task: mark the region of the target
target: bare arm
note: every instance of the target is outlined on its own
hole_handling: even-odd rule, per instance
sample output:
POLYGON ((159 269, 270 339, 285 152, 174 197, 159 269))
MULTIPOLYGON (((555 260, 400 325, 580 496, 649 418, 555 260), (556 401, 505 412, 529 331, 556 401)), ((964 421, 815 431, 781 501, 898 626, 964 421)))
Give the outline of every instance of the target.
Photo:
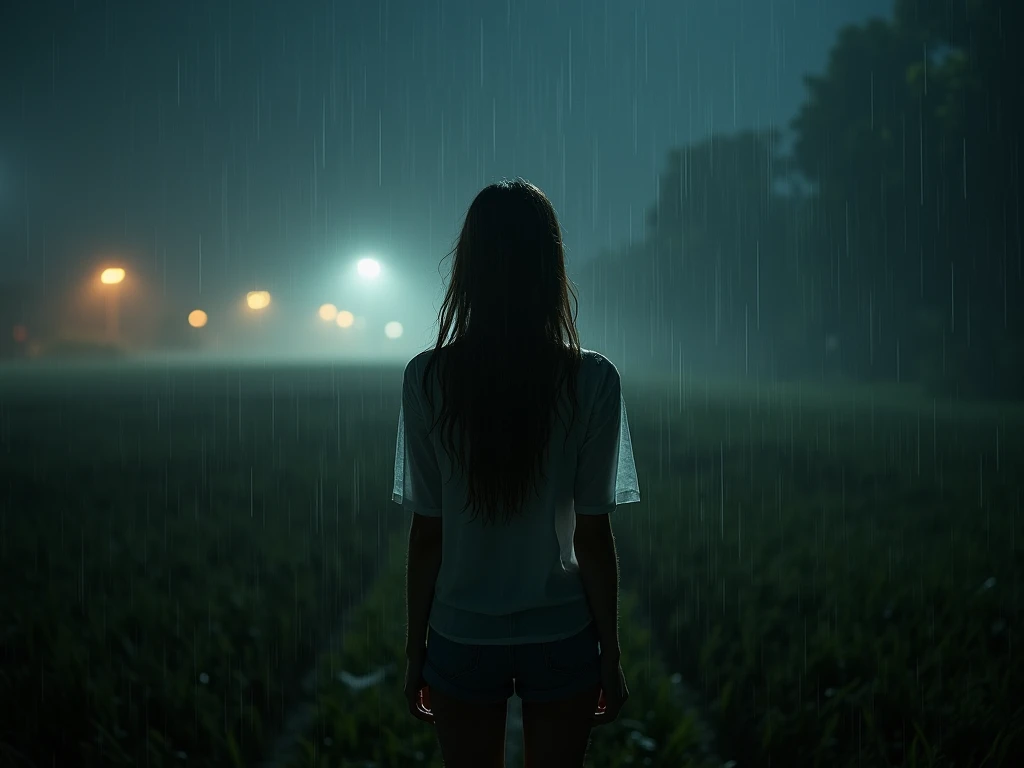
POLYGON ((429 619, 437 580, 441 565, 442 545, 441 517, 428 517, 415 514, 411 525, 408 551, 407 572, 407 639, 406 650, 407 656, 422 653, 426 646, 429 619))
POLYGON ((619 574, 617 556, 609 514, 577 515, 574 546, 582 580, 598 633, 603 657, 618 659, 621 655, 618 631, 618 606, 619 574))

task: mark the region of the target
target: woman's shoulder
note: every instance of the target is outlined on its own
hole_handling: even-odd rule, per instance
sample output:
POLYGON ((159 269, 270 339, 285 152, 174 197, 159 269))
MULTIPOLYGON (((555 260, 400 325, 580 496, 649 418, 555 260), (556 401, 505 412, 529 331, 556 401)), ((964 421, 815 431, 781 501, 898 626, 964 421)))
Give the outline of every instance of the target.
POLYGON ((416 354, 406 365, 403 374, 403 378, 408 383, 421 381, 427 366, 434 352, 432 348, 416 354))
POLYGON ((433 355, 435 351, 434 348, 428 348, 414 356, 406 366, 410 368, 423 368, 433 355))
POLYGON ((590 370, 597 374, 612 375, 618 376, 618 370, 612 361, 603 354, 595 350, 585 349, 581 349, 581 370, 590 370))

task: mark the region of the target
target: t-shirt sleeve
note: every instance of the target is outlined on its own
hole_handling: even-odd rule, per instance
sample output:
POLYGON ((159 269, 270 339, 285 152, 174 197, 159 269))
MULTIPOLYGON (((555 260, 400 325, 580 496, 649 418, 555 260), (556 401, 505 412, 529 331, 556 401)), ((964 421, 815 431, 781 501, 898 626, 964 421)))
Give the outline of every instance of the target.
POLYGON ((605 370, 600 383, 578 456, 574 492, 575 511, 579 514, 603 514, 612 512, 617 505, 640 502, 638 482, 625 404, 622 395, 619 374, 609 361, 601 361, 605 370))
POLYGON ((442 490, 441 473, 432 442, 428 434, 429 424, 425 416, 419 377, 411 362, 405 370, 397 436, 392 501, 401 505, 411 513, 440 518, 442 511, 442 490))

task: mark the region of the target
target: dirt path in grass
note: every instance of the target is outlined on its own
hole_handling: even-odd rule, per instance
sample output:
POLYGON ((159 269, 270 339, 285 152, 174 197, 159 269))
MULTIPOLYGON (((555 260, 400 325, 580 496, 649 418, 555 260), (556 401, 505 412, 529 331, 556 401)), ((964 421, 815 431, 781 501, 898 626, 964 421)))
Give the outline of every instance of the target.
MULTIPOLYGON (((310 733, 318 711, 319 683, 321 679, 321 661, 324 657, 325 647, 320 647, 313 656, 311 664, 303 676, 297 697, 291 704, 287 718, 266 752, 259 768, 287 768, 294 764, 294 758, 300 747, 300 739, 310 733)), ((352 618, 367 598, 383 569, 388 567, 382 553, 377 559, 375 569, 363 562, 363 572, 359 582, 361 589, 357 586, 348 606, 326 636, 327 648, 341 649, 352 618)))
MULTIPOLYGON (((300 698, 292 706, 289 716, 260 764, 260 768, 290 768, 294 763, 295 754, 299 749, 301 739, 309 734, 314 724, 318 709, 318 682, 321 678, 320 660, 323 656, 319 653, 302 679, 300 698)), ((506 730, 506 768, 518 768, 523 765, 522 701, 514 695, 510 698, 506 730)), ((351 617, 355 615, 372 588, 372 582, 364 582, 365 588, 358 602, 352 604, 340 621, 334 628, 331 637, 339 639, 334 651, 341 651, 343 638, 348 630, 351 617)), ((381 676, 382 681, 396 681, 401 666, 397 663, 387 668, 382 668, 370 674, 381 676)))
MULTIPOLYGON (((287 768, 294 763, 294 757, 299 748, 301 738, 310 732, 317 713, 318 682, 320 678, 320 661, 323 653, 316 653, 312 664, 303 677, 298 700, 293 703, 289 715, 267 752, 260 768, 287 768)), ((354 603, 344 614, 329 636, 343 638, 348 628, 349 620, 365 597, 369 585, 364 582, 367 587, 358 602, 354 603)))
MULTIPOLYGON (((319 654, 302 679, 301 698, 292 707, 284 725, 268 750, 260 768, 291 768, 294 764, 302 739, 312 737, 318 713, 319 687, 323 682, 321 665, 326 654, 319 654)), ((697 692, 683 682, 681 675, 670 669, 665 671, 669 675, 673 702, 679 713, 687 713, 695 722, 703 765, 730 766, 720 759, 714 731, 705 715, 706 709, 697 692)), ((328 644, 335 653, 340 651, 353 618, 357 616, 361 605, 372 596, 376 582, 387 577, 389 569, 401 568, 400 561, 390 563, 383 556, 378 570, 371 579, 366 579, 359 601, 351 604, 328 638, 328 644)), ((514 695, 510 698, 507 718, 505 755, 507 768, 520 768, 523 764, 522 701, 514 695)), ((651 641, 646 647, 647 659, 658 668, 671 657, 664 652, 670 650, 657 634, 657 624, 644 608, 645 599, 631 601, 634 606, 628 619, 630 625, 639 628, 652 628, 651 641)), ((373 669, 361 670, 355 682, 361 687, 381 685, 398 686, 403 669, 400 658, 386 665, 373 669)), ((638 721, 636 727, 642 731, 645 713, 637 711, 625 714, 620 726, 628 728, 630 719, 638 721)), ((633 649, 631 653, 638 656, 644 652, 633 649)), ((640 657, 634 660, 643 663, 644 659, 640 657)))

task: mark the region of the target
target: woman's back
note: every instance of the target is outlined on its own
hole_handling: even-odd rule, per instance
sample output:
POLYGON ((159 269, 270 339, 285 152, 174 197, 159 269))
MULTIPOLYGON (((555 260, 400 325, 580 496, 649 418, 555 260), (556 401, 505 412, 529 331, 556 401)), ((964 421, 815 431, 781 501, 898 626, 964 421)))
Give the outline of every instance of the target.
MULTIPOLYGON (((506 524, 476 519, 466 507, 467 477, 446 449, 436 429, 428 435, 421 427, 436 420, 438 397, 431 408, 420 385, 433 349, 414 357, 406 369, 404 402, 414 401, 408 414, 403 410, 396 454, 394 500, 415 510, 441 511, 443 535, 443 558, 431 613, 431 628, 455 641, 496 644, 552 641, 576 633, 591 620, 573 548, 576 514, 600 514, 639 499, 635 467, 617 369, 602 354, 583 349, 576 385, 578 412, 570 421, 569 392, 563 393, 557 404, 561 414, 550 414, 553 422, 535 490, 506 524), (419 467, 436 467, 437 477, 415 476, 419 467), (418 436, 408 425, 409 419, 418 421, 418 436)), ((438 389, 440 383, 432 376, 427 385, 438 389)))

